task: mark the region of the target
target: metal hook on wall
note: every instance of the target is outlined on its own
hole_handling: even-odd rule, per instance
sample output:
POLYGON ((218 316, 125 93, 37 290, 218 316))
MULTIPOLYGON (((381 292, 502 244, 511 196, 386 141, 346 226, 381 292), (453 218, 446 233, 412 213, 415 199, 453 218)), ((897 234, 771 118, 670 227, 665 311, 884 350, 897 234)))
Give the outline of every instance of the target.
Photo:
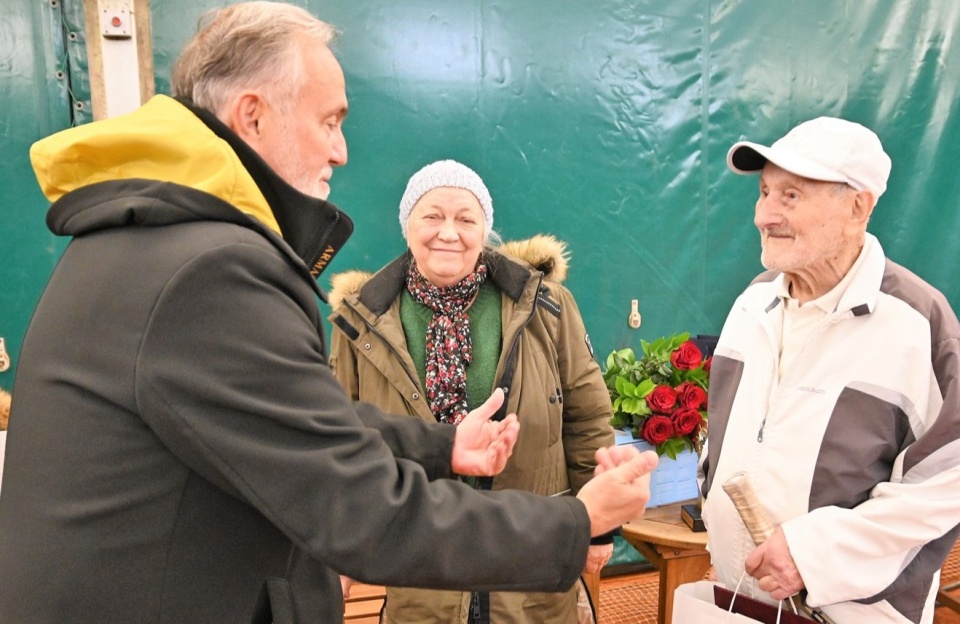
POLYGON ((631 308, 630 312, 628 316, 628 324, 630 327, 635 329, 640 327, 641 323, 641 316, 639 312, 638 301, 636 298, 631 301, 631 308))

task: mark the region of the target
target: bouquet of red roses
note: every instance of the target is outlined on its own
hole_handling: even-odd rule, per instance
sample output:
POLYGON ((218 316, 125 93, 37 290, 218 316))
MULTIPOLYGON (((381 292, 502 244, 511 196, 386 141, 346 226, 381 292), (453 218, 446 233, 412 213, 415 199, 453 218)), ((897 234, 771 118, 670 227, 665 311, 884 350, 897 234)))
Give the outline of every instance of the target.
POLYGON ((614 427, 629 429, 634 438, 642 439, 656 448, 657 453, 676 459, 678 453, 686 449, 701 451, 706 432, 709 369, 712 358, 704 359, 701 351, 686 332, 649 342, 641 340, 643 355, 638 359, 631 348, 614 351, 607 358, 604 379, 610 392, 614 413, 611 423, 614 427))

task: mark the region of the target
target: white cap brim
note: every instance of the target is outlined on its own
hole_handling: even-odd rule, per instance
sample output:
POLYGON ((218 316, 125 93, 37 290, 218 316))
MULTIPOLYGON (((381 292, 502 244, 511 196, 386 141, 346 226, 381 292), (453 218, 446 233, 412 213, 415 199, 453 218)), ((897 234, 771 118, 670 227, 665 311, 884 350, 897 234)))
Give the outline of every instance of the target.
POLYGON ((734 144, 727 153, 727 163, 730 170, 738 174, 745 175, 756 173, 762 170, 767 161, 771 162, 783 169, 795 175, 814 180, 851 183, 849 179, 830 168, 815 162, 797 153, 787 149, 765 146, 755 143, 743 141, 734 144))

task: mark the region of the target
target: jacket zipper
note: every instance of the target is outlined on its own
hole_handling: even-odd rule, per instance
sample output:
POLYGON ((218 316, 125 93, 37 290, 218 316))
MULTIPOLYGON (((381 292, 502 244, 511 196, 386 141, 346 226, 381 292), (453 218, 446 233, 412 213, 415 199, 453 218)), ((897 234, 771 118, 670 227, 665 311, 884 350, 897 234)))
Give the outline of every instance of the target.
POLYGON ((316 244, 309 249, 308 256, 309 261, 308 268, 312 270, 312 268, 317 262, 326 246, 326 241, 339 222, 340 218, 340 213, 335 213, 331 222, 323 229, 315 240, 316 244))
MULTIPOLYGON (((511 389, 502 385, 504 375, 508 372, 508 363, 514 355, 521 336, 529 322, 533 319, 539 306, 538 301, 544 275, 540 274, 536 290, 534 296, 533 305, 529 315, 518 329, 512 340, 505 359, 504 371, 495 387, 499 387, 504 388, 505 396, 511 389)), ((504 401, 506 404, 506 395, 504 401)))

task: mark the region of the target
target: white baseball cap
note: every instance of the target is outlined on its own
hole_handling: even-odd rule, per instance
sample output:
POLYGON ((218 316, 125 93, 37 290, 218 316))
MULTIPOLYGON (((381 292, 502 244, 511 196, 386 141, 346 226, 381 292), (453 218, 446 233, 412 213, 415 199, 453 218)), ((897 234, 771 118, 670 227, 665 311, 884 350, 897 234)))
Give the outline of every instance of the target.
POLYGON ((735 173, 745 175, 759 172, 768 161, 795 175, 814 180, 846 183, 856 190, 868 190, 873 193, 875 202, 885 190, 891 168, 891 159, 885 152, 877 135, 861 124, 833 117, 818 117, 798 125, 769 147, 746 141, 737 142, 728 150, 727 165, 735 173))

